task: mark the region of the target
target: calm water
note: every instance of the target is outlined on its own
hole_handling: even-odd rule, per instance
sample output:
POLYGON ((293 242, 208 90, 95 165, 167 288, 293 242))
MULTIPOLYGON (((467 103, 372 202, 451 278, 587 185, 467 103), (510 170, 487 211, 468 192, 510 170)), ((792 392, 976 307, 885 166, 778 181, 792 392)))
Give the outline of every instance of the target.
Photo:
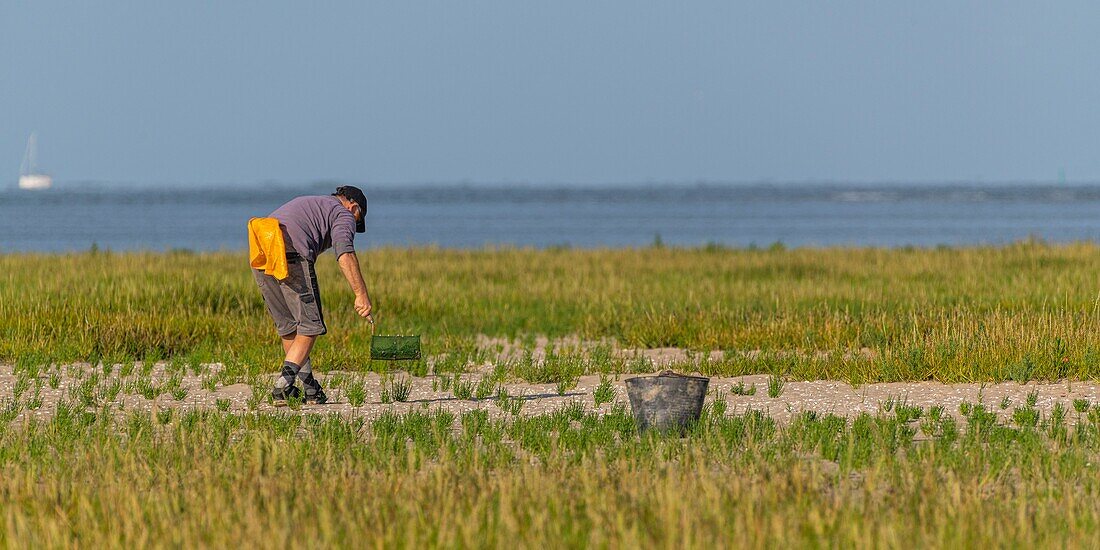
MULTIPOLYGON (((367 234, 357 237, 358 246, 433 244, 448 247, 477 247, 488 245, 603 247, 642 246, 652 244, 658 234, 665 244, 694 246, 716 243, 739 247, 782 242, 790 246, 854 245, 867 246, 999 244, 1034 236, 1051 241, 1100 240, 1100 186, 1006 186, 1002 185, 868 186, 782 184, 776 185, 604 187, 600 188, 448 186, 364 187, 370 203, 367 234)), ((295 195, 331 193, 332 185, 250 186, 231 189, 143 189, 95 184, 68 184, 44 192, 0 191, 0 251, 59 251, 87 249, 93 245, 114 250, 186 248, 195 250, 242 249, 247 245, 244 228, 248 217, 265 215, 295 195)))

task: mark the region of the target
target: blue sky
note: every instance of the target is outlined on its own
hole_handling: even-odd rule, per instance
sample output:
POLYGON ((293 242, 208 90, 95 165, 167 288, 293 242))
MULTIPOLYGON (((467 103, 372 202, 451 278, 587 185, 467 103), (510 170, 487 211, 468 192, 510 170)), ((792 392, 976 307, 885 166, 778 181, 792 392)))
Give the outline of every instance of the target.
POLYGON ((1070 180, 1100 180, 1100 4, 1093 2, 625 2, 486 2, 0 2, 0 160, 0 171, 15 179, 27 134, 39 131, 41 164, 59 180, 220 184, 337 179, 359 182, 544 182, 571 183, 846 180, 850 181, 1055 180, 1062 168, 1070 180))

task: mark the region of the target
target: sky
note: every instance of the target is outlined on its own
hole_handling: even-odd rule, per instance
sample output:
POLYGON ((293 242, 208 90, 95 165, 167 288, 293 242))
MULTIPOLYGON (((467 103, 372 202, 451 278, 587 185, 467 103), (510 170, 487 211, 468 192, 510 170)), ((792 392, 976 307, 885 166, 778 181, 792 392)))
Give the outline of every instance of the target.
POLYGON ((6 0, 0 4, 0 161, 0 174, 16 179, 28 134, 38 131, 40 166, 59 181, 100 181, 189 185, 330 180, 384 183, 510 182, 579 184, 794 181, 1057 181, 1100 181, 1100 3, 1085 1, 922 2, 780 1, 529 1, 261 2, 79 2, 6 0))

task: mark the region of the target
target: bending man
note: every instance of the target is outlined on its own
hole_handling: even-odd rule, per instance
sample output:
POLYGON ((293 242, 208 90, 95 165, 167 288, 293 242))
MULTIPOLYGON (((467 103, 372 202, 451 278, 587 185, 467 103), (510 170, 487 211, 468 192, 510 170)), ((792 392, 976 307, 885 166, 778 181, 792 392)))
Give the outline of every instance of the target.
POLYGON ((280 376, 275 381, 272 397, 276 405, 285 404, 288 398, 302 398, 302 393, 295 385, 295 378, 301 379, 304 389, 304 402, 322 404, 328 400, 319 383, 313 375, 309 355, 317 337, 327 333, 314 264, 317 257, 329 248, 333 249, 341 269, 355 295, 354 306, 356 313, 373 324, 372 306, 353 246, 354 235, 365 231, 366 199, 361 190, 352 186, 341 186, 330 196, 304 196, 293 199, 271 213, 269 217, 278 220, 286 244, 287 278, 280 280, 253 267, 253 274, 282 342, 285 357, 280 376))

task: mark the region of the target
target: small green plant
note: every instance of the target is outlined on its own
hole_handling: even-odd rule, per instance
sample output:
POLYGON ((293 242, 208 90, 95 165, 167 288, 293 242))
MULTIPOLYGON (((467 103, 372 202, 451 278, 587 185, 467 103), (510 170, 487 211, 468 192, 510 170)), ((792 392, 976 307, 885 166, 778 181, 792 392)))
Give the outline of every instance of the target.
POLYGON ((769 375, 768 382, 767 393, 770 398, 776 398, 780 396, 783 390, 785 383, 782 377, 778 374, 769 375))
POLYGON ((151 356, 142 361, 139 372, 142 377, 146 377, 150 376, 157 362, 161 360, 159 353, 153 353, 151 356))
POLYGON ((506 390, 502 386, 498 391, 498 397, 496 402, 502 410, 514 416, 519 415, 526 400, 525 394, 522 391, 520 395, 514 396, 509 396, 506 390))
POLYGON ((895 405, 895 416, 898 421, 903 424, 917 420, 923 415, 924 411, 922 407, 915 405, 909 405, 905 400, 895 405))
POLYGON ((163 391, 151 379, 142 377, 131 383, 130 387, 127 389, 132 393, 136 393, 149 400, 155 399, 163 391))
POLYGON ((203 389, 211 392, 216 391, 217 385, 217 378, 214 376, 205 376, 201 382, 201 386, 203 389))
POLYGON ((173 398, 177 401, 181 401, 185 399, 188 394, 188 390, 184 388, 180 387, 176 387, 171 390, 171 394, 173 398))
POLYGON ((1032 407, 1036 406, 1038 397, 1038 391, 1032 391, 1027 394, 1026 400, 1027 406, 1032 407))
POLYGON ((218 398, 220 399, 216 399, 215 403, 217 410, 224 412, 228 411, 230 409, 231 401, 228 399, 224 399, 218 398))
POLYGON ((892 395, 891 395, 881 402, 878 409, 882 412, 889 412, 893 409, 896 398, 892 395))
POLYGON ((272 397, 267 380, 255 375, 250 382, 250 386, 251 394, 247 401, 247 405, 250 410, 255 410, 259 408, 260 403, 265 401, 272 402, 272 397))
POLYGON ((56 371, 51 372, 49 377, 48 382, 50 388, 55 390, 60 387, 61 379, 60 373, 56 371))
POLYGON ((457 399, 466 400, 472 399, 473 391, 473 386, 472 382, 462 379, 457 373, 452 386, 454 395, 457 399))
POLYGON ((576 376, 566 375, 556 383, 556 391, 559 396, 563 396, 570 390, 576 388, 579 380, 576 376))
POLYGON ((391 379, 389 390, 390 394, 395 401, 400 402, 407 402, 411 392, 411 379, 408 377, 397 378, 391 379))
POLYGON ((522 396, 510 396, 506 389, 503 385, 498 387, 494 402, 501 410, 513 415, 518 415, 522 407, 524 400, 522 396))
POLYGON ((1032 406, 1014 408, 1012 419, 1018 426, 1032 428, 1037 426, 1040 416, 1039 411, 1032 406))
POLYGON ((35 391, 32 397, 26 401, 25 405, 28 410, 37 410, 41 408, 43 401, 40 391, 40 387, 36 387, 35 391))
POLYGON ((1087 412, 1091 404, 1089 400, 1084 398, 1079 398, 1073 400, 1072 404, 1074 409, 1077 413, 1082 413, 1087 412))
POLYGON ((171 420, 173 416, 173 409, 169 408, 165 408, 157 411, 156 415, 158 423, 162 425, 167 425, 171 420))
POLYGON ((355 407, 360 407, 364 404, 366 397, 365 383, 361 378, 357 378, 348 382, 345 391, 349 403, 355 407))
POLYGON ((735 385, 730 389, 730 393, 740 396, 752 396, 756 394, 757 389, 754 383, 751 386, 747 387, 742 379, 735 385))
POLYGON ((490 397, 495 392, 498 387, 498 384, 494 376, 483 376, 478 382, 474 391, 474 399, 484 399, 490 397))
POLYGON ((439 387, 437 391, 443 392, 447 392, 451 391, 452 383, 454 379, 450 376, 445 375, 441 376, 437 376, 436 380, 438 381, 439 387))
POLYGON ((109 402, 115 401, 122 388, 122 383, 120 379, 115 378, 100 388, 100 397, 109 402))
POLYGON ((31 387, 31 378, 32 377, 20 374, 17 378, 13 387, 13 397, 16 401, 21 397, 23 393, 31 387))
POLYGON ((1009 396, 1004 396, 1000 403, 1000 408, 1003 410, 1009 408, 1011 400, 1009 396))
POLYGON ((716 393, 715 398, 711 403, 705 406, 705 410, 708 416, 716 418, 720 418, 724 417, 728 408, 728 404, 724 397, 721 393, 716 393))
POLYGON ((1067 412, 1065 406, 1060 401, 1053 406, 1050 414, 1050 418, 1052 427, 1060 426, 1064 421, 1067 412))
POLYGON ((594 391, 593 396, 596 407, 612 402, 615 397, 615 390, 610 377, 600 374, 600 382, 594 391))

